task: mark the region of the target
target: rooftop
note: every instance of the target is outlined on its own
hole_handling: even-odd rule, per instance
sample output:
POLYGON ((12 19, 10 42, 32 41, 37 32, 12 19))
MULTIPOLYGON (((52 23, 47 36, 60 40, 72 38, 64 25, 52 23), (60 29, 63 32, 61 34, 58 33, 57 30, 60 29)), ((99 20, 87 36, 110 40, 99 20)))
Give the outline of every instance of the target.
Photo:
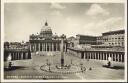
POLYGON ((124 34, 125 32, 125 30, 117 30, 115 31, 111 31, 102 33, 102 35, 107 35, 120 34, 124 34))

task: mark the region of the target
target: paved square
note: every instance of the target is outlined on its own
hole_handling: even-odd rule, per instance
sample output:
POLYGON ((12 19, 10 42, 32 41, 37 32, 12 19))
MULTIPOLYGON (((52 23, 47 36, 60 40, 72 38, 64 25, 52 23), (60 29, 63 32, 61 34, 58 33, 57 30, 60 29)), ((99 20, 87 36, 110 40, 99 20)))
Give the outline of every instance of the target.
POLYGON ((32 53, 32 59, 28 60, 20 60, 12 61, 15 67, 16 67, 15 69, 10 71, 4 71, 5 79, 14 79, 12 78, 19 79, 44 79, 49 80, 53 79, 58 80, 64 79, 77 80, 83 79, 86 80, 123 80, 124 78, 124 63, 118 62, 112 62, 112 65, 115 66, 122 67, 118 69, 115 69, 103 67, 103 65, 106 65, 107 63, 107 61, 95 60, 92 59, 92 60, 81 59, 77 57, 70 55, 66 53, 65 54, 64 59, 65 57, 65 64, 71 64, 71 63, 76 65, 80 65, 80 63, 83 63, 83 65, 86 69, 86 71, 78 73, 70 74, 54 73, 46 72, 41 70, 40 67, 45 64, 47 63, 47 58, 49 63, 50 61, 51 65, 61 64, 60 63, 60 52, 54 52, 56 53, 51 53, 52 55, 48 54, 46 57, 46 54, 42 53, 36 54, 37 53, 32 53), (88 70, 90 69, 90 66, 92 70, 88 70))

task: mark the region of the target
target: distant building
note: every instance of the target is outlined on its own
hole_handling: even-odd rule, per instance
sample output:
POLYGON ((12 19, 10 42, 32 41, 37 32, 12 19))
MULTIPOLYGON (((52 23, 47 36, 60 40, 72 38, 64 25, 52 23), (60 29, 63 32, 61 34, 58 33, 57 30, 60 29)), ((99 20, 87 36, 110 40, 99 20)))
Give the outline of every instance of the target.
POLYGON ((124 35, 125 31, 123 30, 118 30, 116 31, 111 31, 103 33, 102 32, 102 36, 98 37, 97 38, 97 44, 101 44, 107 46, 117 46, 124 47, 124 35))
POLYGON ((76 38, 79 44, 86 44, 95 45, 96 43, 96 37, 94 36, 82 35, 78 34, 77 36, 76 34, 76 38))
POLYGON ((77 44, 75 44, 76 38, 72 36, 68 38, 67 39, 68 43, 68 47, 75 47, 73 46, 77 44))
POLYGON ((29 38, 30 46, 30 51, 34 52, 37 51, 44 51, 49 52, 56 51, 60 51, 61 37, 60 37, 57 35, 55 34, 54 36, 52 30, 50 26, 49 27, 47 22, 45 22, 45 24, 42 28, 39 34, 33 35, 35 34, 30 35, 30 40, 29 38))
POLYGON ((68 43, 69 45, 67 46, 73 47, 77 47, 79 45, 81 46, 82 45, 83 50, 84 48, 88 49, 86 48, 92 49, 90 48, 94 49, 92 48, 97 49, 97 48, 99 49, 103 49, 103 48, 107 49, 111 49, 124 50, 124 32, 126 31, 122 30, 117 30, 115 31, 111 31, 102 33, 102 35, 100 36, 94 36, 80 35, 81 34, 76 35, 76 38, 72 37, 69 37, 68 39, 68 43))

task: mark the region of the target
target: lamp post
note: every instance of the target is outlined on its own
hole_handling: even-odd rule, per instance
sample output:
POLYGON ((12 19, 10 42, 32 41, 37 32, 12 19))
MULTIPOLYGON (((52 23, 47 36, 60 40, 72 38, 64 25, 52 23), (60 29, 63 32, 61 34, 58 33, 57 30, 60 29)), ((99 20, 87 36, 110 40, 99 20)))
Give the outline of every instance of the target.
POLYGON ((52 63, 48 63, 49 68, 49 72, 51 69, 50 68, 51 64, 52 63))
POLYGON ((80 65, 82 73, 83 71, 83 63, 81 61, 80 65))
POLYGON ((71 58, 71 64, 73 64, 73 60, 71 58))
POLYGON ((48 59, 46 59, 46 63, 48 66, 48 59))

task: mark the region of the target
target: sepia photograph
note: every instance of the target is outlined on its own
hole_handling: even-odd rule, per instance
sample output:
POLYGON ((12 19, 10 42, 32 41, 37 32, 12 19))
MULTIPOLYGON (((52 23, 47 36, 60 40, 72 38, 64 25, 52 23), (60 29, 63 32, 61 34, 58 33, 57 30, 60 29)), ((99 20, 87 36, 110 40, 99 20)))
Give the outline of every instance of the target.
POLYGON ((103 0, 84 0, 86 1, 80 0, 48 0, 49 1, 43 0, 2 0, 1 3, 1 57, 1 77, 1 81, 4 82, 65 82, 122 82, 126 82, 127 76, 127 24, 126 26, 127 20, 127 15, 126 11, 127 7, 126 0, 107 0, 109 1, 103 0))

